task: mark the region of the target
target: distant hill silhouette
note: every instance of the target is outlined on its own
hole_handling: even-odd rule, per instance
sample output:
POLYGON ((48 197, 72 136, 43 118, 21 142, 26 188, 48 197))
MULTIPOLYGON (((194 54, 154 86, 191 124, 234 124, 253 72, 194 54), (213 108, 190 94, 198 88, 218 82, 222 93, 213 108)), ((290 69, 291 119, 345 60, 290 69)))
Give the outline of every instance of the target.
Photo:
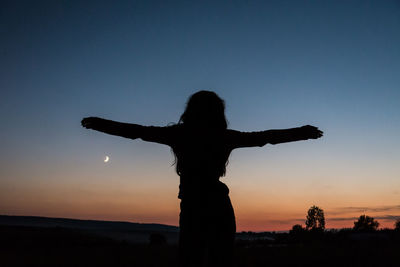
POLYGON ((0 215, 0 225, 7 226, 19 226, 34 227, 51 228, 53 227, 74 229, 88 231, 103 236, 122 241, 122 240, 134 243, 145 243, 149 241, 149 237, 151 234, 158 233, 164 235, 169 243, 177 243, 179 230, 179 227, 160 224, 134 223, 129 222, 113 221, 84 220, 64 218, 55 218, 31 216, 18 216, 0 215))
POLYGON ((38 216, 18 216, 0 215, 0 225, 28 226, 43 227, 61 227, 83 229, 104 229, 102 230, 110 229, 114 229, 136 231, 163 231, 178 232, 179 228, 175 226, 171 226, 162 224, 148 223, 137 223, 117 221, 86 220, 63 218, 40 217, 38 216))

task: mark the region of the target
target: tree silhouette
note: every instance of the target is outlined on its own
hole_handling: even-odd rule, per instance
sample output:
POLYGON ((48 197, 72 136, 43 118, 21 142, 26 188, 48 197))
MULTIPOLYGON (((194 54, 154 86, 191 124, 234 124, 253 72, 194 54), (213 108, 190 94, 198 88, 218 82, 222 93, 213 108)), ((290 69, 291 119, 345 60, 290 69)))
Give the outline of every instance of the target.
POLYGON ((358 220, 354 222, 354 226, 353 229, 357 231, 373 231, 377 230, 378 226, 379 226, 379 222, 377 221, 372 217, 364 215, 361 215, 358 220))
POLYGON ((395 223, 395 230, 400 231, 400 219, 398 219, 395 223))
POLYGON ((314 205, 308 210, 308 211, 305 224, 306 224, 306 229, 309 230, 322 230, 322 232, 325 228, 325 224, 324 211, 320 208, 314 205))

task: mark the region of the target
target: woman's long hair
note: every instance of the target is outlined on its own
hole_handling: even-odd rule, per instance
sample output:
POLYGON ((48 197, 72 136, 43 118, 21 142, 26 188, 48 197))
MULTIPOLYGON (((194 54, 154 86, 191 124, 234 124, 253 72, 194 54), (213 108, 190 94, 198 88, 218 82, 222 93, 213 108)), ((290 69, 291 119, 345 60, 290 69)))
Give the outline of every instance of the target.
POLYGON ((225 104, 223 100, 214 92, 210 91, 200 91, 195 93, 190 97, 188 101, 184 113, 180 116, 179 124, 183 124, 185 127, 196 128, 198 127, 214 129, 227 129, 227 121, 225 115, 225 104))
MULTIPOLYGON (((202 90, 204 91, 199 91, 190 96, 185 109, 179 120, 178 125, 189 130, 194 130, 198 129, 214 131, 218 132, 227 129, 227 121, 225 115, 225 105, 224 100, 219 97, 215 92, 202 90)), ((175 157, 176 171, 179 176, 181 173, 182 167, 177 156, 176 151, 173 151, 175 157)), ((225 175, 226 166, 228 162, 225 162, 224 166, 219 166, 222 168, 219 172, 221 176, 225 175)))

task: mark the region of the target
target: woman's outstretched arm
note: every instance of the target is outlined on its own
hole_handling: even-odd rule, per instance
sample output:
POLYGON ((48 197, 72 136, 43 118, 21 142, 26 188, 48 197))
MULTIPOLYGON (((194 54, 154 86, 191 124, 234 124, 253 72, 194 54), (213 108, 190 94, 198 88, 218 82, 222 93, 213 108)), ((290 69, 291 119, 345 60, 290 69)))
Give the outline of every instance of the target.
POLYGON ((287 129, 269 130, 257 132, 244 132, 232 131, 232 144, 234 148, 244 147, 263 146, 267 144, 276 144, 296 141, 312 139, 317 139, 323 136, 323 132, 316 127, 309 125, 300 127, 287 129))
POLYGON ((166 127, 144 126, 136 124, 127 123, 123 123, 96 117, 88 117, 81 120, 81 125, 87 129, 91 129, 105 133, 132 139, 140 138, 146 141, 159 143, 169 145, 171 145, 174 135, 171 131, 172 127, 166 127))

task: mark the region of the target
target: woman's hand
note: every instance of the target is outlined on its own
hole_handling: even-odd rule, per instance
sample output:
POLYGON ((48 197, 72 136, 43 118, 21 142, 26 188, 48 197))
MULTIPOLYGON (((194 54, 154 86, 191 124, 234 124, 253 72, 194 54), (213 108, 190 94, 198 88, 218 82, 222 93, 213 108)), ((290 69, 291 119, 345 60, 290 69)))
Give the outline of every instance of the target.
POLYGON ((316 127, 314 126, 309 125, 305 125, 305 126, 300 127, 302 133, 306 139, 317 139, 323 136, 323 132, 316 127))
POLYGON ((88 117, 83 119, 82 118, 81 124, 84 128, 91 129, 98 129, 104 124, 105 120, 97 117, 88 117))

